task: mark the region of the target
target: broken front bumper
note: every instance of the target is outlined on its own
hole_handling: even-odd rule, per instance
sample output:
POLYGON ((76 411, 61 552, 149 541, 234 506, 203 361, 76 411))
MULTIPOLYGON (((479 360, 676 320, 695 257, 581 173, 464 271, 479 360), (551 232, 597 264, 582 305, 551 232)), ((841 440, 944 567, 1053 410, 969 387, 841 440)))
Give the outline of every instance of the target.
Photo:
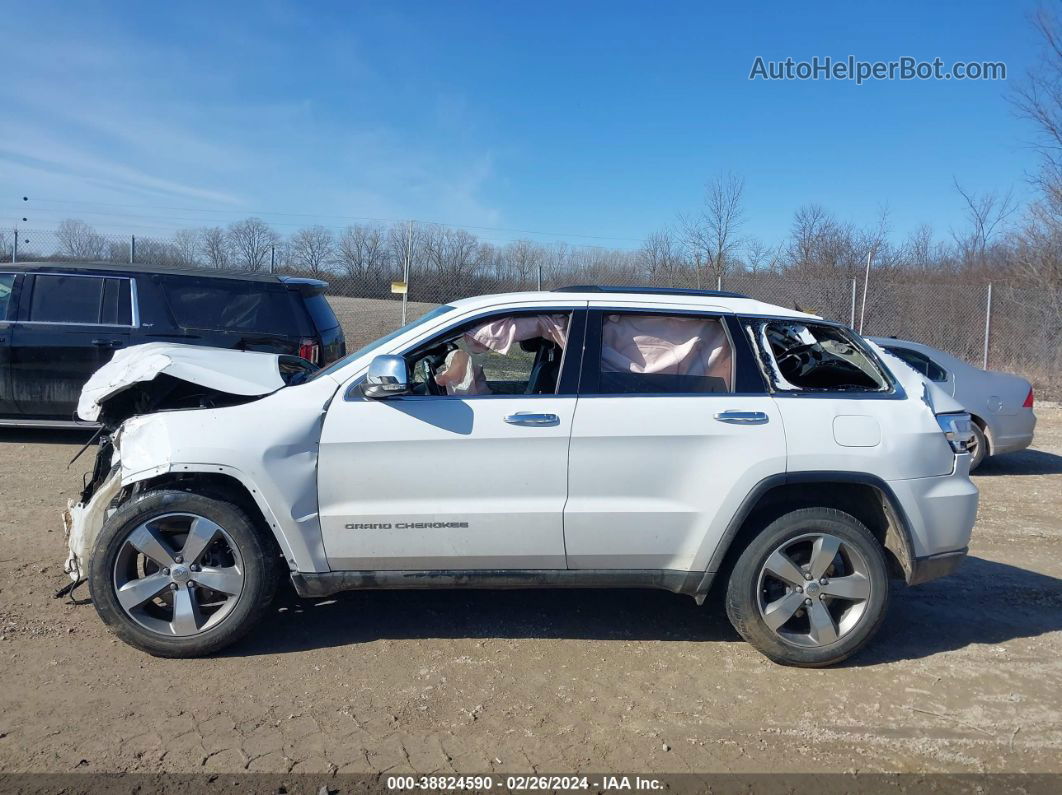
POLYGON ((121 490, 121 474, 119 466, 114 466, 87 503, 70 501, 62 516, 65 532, 68 542, 68 556, 64 565, 64 570, 76 584, 88 577, 87 566, 97 537, 107 517, 110 506, 121 490))

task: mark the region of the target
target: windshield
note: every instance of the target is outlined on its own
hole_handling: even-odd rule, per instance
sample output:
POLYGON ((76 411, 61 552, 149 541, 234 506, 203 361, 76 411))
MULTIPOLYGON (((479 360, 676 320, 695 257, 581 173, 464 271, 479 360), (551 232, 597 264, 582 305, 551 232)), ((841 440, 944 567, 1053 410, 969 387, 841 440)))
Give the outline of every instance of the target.
POLYGON ((452 305, 443 305, 434 309, 417 319, 381 337, 359 349, 336 361, 327 367, 314 373, 309 381, 322 375, 333 373, 359 358, 405 333, 454 309, 452 305))

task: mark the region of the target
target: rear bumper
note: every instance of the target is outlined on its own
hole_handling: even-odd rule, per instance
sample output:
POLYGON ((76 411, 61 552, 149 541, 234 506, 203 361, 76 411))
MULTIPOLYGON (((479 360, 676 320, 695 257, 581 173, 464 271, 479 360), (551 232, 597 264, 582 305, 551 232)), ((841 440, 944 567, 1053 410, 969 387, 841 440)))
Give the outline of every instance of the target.
POLYGON ((956 470, 952 474, 936 477, 896 480, 888 482, 905 516, 911 543, 911 557, 913 561, 932 560, 940 556, 958 554, 968 547, 976 518, 979 496, 978 490, 969 478, 969 455, 956 455, 956 470))
POLYGON ((1036 421, 1035 415, 1032 410, 1025 409, 1014 415, 996 417, 989 424, 989 432, 990 454, 995 455, 1020 451, 1029 447, 1033 440, 1036 421))
POLYGON ((914 559, 908 579, 908 585, 916 585, 949 575, 959 567, 967 555, 969 549, 965 549, 914 559))

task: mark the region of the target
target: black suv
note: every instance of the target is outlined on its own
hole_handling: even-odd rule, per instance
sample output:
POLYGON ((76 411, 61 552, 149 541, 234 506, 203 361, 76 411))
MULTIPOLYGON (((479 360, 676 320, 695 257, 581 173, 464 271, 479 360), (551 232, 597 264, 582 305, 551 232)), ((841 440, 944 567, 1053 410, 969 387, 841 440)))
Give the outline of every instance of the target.
POLYGON ((0 265, 0 425, 58 426, 72 424, 80 389, 94 371, 111 358, 115 349, 137 344, 160 341, 298 355, 322 367, 345 355, 344 334, 324 295, 326 281, 277 275, 185 270, 137 265, 41 262, 0 265))

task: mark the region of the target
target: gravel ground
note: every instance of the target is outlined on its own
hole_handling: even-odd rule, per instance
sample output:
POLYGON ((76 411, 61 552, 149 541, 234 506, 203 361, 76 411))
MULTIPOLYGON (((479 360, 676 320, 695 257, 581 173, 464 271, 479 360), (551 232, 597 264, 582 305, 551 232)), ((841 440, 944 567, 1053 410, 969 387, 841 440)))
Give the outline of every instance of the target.
POLYGON ((391 771, 486 772, 641 770, 646 772, 867 771, 1062 772, 1062 409, 1043 406, 1035 449, 989 462, 976 478, 983 498, 970 558, 957 575, 914 589, 896 588, 887 625, 870 648, 843 668, 801 671, 772 665, 736 637, 717 606, 661 592, 369 592, 309 603, 283 593, 269 622, 224 656, 198 661, 154 660, 108 635, 90 606, 51 598, 63 581, 59 508, 76 492, 89 460, 66 466, 84 437, 65 433, 0 431, 0 687, 0 772, 391 771))

